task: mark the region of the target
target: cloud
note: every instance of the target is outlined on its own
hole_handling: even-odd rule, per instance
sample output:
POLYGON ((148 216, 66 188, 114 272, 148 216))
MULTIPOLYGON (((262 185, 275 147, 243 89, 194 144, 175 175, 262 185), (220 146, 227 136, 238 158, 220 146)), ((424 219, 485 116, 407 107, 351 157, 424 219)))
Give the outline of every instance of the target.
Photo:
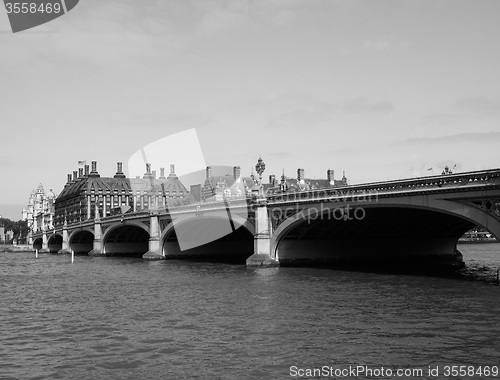
POLYGON ((393 51, 405 50, 410 46, 409 42, 399 37, 390 35, 384 35, 386 36, 381 36, 365 39, 356 43, 352 45, 347 46, 343 46, 340 51, 344 54, 348 55, 353 54, 362 54, 393 51))
POLYGON ((254 25, 250 17, 246 13, 229 9, 216 9, 206 14, 205 14, 201 20, 199 27, 202 32, 207 33, 213 33, 215 32, 244 27, 250 27, 254 25))
POLYGON ((392 103, 385 101, 380 101, 376 102, 368 100, 367 98, 362 97, 346 101, 343 105, 342 110, 346 113, 356 114, 365 113, 389 113, 394 111, 394 107, 392 103))
POLYGON ((127 67, 146 60, 150 62, 169 55, 173 55, 175 50, 184 47, 186 39, 174 31, 175 14, 157 2, 148 6, 139 6, 135 2, 110 0, 105 2, 89 0, 81 3, 72 12, 65 16, 36 28, 32 32, 45 32, 40 34, 20 33, 16 37, 0 35, 3 51, 9 56, 11 65, 28 62, 42 62, 49 66, 67 64, 73 66, 91 64, 97 66, 127 67))
POLYGON ((361 49, 367 51, 385 51, 397 49, 405 49, 409 46, 408 42, 398 37, 388 35, 390 36, 381 36, 377 38, 364 40, 361 46, 361 49))
POLYGON ((268 94, 265 98, 252 101, 248 104, 254 108, 264 108, 268 113, 273 115, 268 124, 268 128, 277 128, 293 126, 312 126, 318 124, 331 122, 336 115, 345 114, 366 114, 381 113, 386 114, 394 111, 394 107, 392 103, 387 101, 374 101, 364 97, 333 102, 325 99, 319 99, 313 96, 301 94, 292 94, 291 93, 278 95, 274 94, 268 94))
POLYGON ((406 140, 406 143, 413 145, 425 144, 458 143, 466 142, 471 143, 483 143, 500 142, 500 132, 487 132, 483 133, 477 132, 472 132, 470 133, 464 133, 442 136, 435 137, 431 137, 411 138, 406 140))
POLYGON ((389 40, 388 40, 384 38, 378 38, 380 39, 372 40, 364 40, 361 46, 361 50, 370 51, 370 50, 381 51, 386 50, 390 50, 392 46, 389 40))
POLYGON ((500 101, 484 96, 474 96, 470 97, 466 97, 458 99, 444 112, 439 112, 422 117, 422 124, 437 124, 442 125, 453 124, 469 120, 473 118, 476 120, 480 117, 487 116, 492 116, 500 114, 500 101))
POLYGON ((120 110, 120 114, 115 124, 120 125, 125 125, 136 126, 140 128, 149 126, 172 127, 200 127, 209 123, 210 119, 198 112, 178 112, 164 113, 158 112, 138 113, 126 116, 126 118, 122 117, 122 113, 120 110))
POLYGON ((454 108, 463 112, 469 113, 477 115, 491 115, 500 113, 500 101, 483 96, 477 96, 473 97, 468 97, 457 100, 454 104, 454 108))
POLYGON ((267 126, 273 128, 279 127, 296 126, 309 126, 329 121, 339 108, 328 102, 319 102, 316 104, 312 104, 295 109, 288 112, 282 113, 272 118, 267 126))
POLYGON ((267 154, 267 155, 272 157, 275 158, 282 158, 284 159, 288 158, 293 157, 293 154, 290 152, 279 151, 275 151, 267 154))
POLYGON ((282 27, 290 25, 302 19, 314 18, 317 22, 318 17, 327 22, 331 22, 331 15, 336 13, 341 9, 345 8, 342 1, 306 0, 225 0, 204 0, 199 2, 193 2, 193 6, 201 16, 197 28, 199 32, 211 34, 230 30, 245 29, 259 30, 268 27, 282 27))
POLYGON ((450 113, 437 113, 429 115, 428 115, 422 118, 422 124, 438 124, 442 125, 453 124, 458 122, 464 118, 463 115, 456 114, 450 113))

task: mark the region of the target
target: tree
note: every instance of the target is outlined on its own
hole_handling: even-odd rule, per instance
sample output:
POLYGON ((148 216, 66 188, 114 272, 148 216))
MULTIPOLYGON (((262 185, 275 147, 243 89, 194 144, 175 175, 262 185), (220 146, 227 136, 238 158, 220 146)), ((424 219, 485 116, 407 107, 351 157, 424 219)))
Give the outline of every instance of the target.
POLYGON ((0 227, 4 227, 5 232, 12 230, 14 234, 13 240, 14 239, 18 239, 18 240, 26 238, 26 237, 28 233, 28 228, 27 221, 24 221, 20 220, 16 222, 13 221, 7 218, 0 218, 0 227))

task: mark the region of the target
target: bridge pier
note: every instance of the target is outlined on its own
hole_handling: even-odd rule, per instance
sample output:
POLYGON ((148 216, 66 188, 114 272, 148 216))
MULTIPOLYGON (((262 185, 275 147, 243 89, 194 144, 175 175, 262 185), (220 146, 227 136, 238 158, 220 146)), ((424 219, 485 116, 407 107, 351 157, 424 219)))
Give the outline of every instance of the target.
POLYGON ((246 264, 247 267, 272 267, 279 266, 279 262, 271 257, 271 246, 270 225, 268 213, 267 202, 263 199, 258 199, 258 202, 255 206, 255 224, 254 247, 254 254, 247 259, 246 264))
POLYGON ((150 260, 161 260, 166 259, 162 252, 159 224, 158 215, 159 214, 155 213, 150 215, 150 235, 148 251, 143 255, 143 259, 150 260))
POLYGON ((58 254, 67 254, 71 253, 69 245, 69 238, 66 219, 65 219, 63 227, 63 232, 62 239, 63 237, 62 244, 62 250, 61 248, 58 252, 58 254))
POLYGON ((94 223, 94 236, 93 249, 87 254, 90 256, 99 256, 103 255, 102 244, 102 232, 101 221, 99 216, 99 212, 96 205, 96 215, 94 223))
POLYGON ((46 231, 44 228, 42 236, 42 249, 38 252, 43 253, 49 253, 50 251, 48 248, 48 240, 46 231))

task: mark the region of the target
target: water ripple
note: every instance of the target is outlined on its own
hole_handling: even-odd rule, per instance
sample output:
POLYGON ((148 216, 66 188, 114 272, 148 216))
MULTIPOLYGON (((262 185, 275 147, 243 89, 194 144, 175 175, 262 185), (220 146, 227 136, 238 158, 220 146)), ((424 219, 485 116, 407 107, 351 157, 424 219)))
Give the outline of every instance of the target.
POLYGON ((36 260, 29 254, 0 254, 0 288, 2 292, 0 307, 0 347, 1 379, 234 379, 269 379, 288 378, 290 365, 306 368, 326 365, 340 368, 355 365, 425 368, 430 365, 498 365, 500 326, 500 306, 498 288, 484 283, 427 277, 388 275, 316 269, 280 268, 250 270, 241 266, 173 261, 150 263, 135 259, 107 259, 78 256, 72 265, 66 256, 42 255, 36 260))

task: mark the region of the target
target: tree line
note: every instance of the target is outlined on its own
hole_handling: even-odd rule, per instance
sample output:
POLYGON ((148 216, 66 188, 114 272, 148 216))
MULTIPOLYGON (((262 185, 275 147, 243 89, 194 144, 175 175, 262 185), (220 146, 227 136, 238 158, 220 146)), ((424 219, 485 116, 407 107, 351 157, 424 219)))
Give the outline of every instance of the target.
POLYGON ((5 242, 9 244, 14 240, 16 240, 19 242, 25 242, 26 238, 29 231, 27 221, 23 221, 21 220, 17 221, 13 221, 7 218, 0 217, 0 227, 4 227, 4 234, 11 230, 14 233, 13 238, 5 242))

